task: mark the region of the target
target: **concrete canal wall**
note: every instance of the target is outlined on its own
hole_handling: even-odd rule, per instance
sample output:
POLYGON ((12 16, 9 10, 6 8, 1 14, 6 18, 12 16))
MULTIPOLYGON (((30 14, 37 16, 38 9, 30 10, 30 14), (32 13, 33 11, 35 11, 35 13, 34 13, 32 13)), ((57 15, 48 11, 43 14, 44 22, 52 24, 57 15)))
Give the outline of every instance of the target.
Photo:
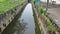
MULTIPOLYGON (((48 31, 47 27, 48 27, 47 23, 48 23, 46 18, 48 17, 43 16, 38 10, 36 6, 35 6, 33 2, 32 3, 34 13, 35 12, 37 20, 39 21, 37 22, 39 26, 41 33, 42 34, 60 34, 60 32, 58 30, 57 26, 52 23, 51 29, 53 25, 56 29, 55 31, 51 30, 52 31, 54 32, 52 32, 48 31)), ((49 26, 50 26, 50 25, 49 24, 49 26)))
POLYGON ((34 13, 35 12, 37 20, 38 20, 38 24, 41 32, 41 34, 48 34, 48 33, 45 27, 44 28, 44 24, 42 22, 38 12, 37 11, 37 10, 33 3, 32 2, 33 8, 34 13), (39 17, 38 18, 38 16, 39 16, 39 17))
MULTIPOLYGON (((24 9, 21 8, 24 8, 28 2, 27 0, 23 0, 25 1, 21 1, 23 2, 21 3, 17 6, 12 9, 8 10, 6 13, 2 14, 0 14, 0 34, 8 25, 16 16, 19 12, 22 12, 20 11, 24 9)), ((14 25, 14 24, 13 23, 13 25, 14 25)))

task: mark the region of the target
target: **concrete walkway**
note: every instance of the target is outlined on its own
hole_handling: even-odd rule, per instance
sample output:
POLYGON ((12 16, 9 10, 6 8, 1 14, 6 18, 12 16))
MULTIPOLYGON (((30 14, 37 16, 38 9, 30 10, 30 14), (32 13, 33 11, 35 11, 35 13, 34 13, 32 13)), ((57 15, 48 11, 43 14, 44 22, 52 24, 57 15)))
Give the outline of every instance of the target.
POLYGON ((56 25, 60 28, 60 7, 52 7, 48 9, 48 16, 53 20, 56 25))
MULTIPOLYGON (((48 16, 53 20, 56 25, 60 28, 60 5, 56 5, 55 3, 55 5, 49 4, 48 9, 48 16)), ((41 2, 41 6, 45 9, 46 9, 46 3, 41 2)))

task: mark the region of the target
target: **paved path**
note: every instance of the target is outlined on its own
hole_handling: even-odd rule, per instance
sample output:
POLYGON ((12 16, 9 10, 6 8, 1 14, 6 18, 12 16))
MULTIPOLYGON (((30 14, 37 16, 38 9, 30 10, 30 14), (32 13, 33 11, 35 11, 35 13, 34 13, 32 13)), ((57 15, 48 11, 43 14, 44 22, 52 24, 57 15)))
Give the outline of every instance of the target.
POLYGON ((49 14, 48 15, 55 23, 59 28, 60 26, 60 8, 58 7, 54 8, 53 6, 53 8, 49 8, 48 11, 49 14))
MULTIPOLYGON (((48 12, 48 16, 53 20, 56 25, 60 28, 60 5, 55 5, 49 4, 48 12)), ((46 3, 41 3, 41 5, 45 10, 46 8, 46 3)))

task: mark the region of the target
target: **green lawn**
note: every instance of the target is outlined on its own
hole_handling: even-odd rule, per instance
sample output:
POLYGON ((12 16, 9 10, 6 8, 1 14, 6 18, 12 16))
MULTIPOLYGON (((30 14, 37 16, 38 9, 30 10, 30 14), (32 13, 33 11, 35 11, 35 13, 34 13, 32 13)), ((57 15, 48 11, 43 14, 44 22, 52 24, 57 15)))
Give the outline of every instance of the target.
POLYGON ((20 3, 22 0, 0 0, 0 14, 5 12, 10 9, 11 9, 20 3))

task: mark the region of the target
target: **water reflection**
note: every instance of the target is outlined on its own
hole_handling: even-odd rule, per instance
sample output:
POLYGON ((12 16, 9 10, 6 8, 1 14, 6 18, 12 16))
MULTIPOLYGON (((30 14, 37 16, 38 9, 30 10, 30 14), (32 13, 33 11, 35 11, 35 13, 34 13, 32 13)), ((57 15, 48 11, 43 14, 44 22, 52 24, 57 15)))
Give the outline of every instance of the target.
POLYGON ((22 14, 21 18, 18 19, 21 20, 25 23, 26 21, 27 25, 27 27, 26 25, 27 29, 26 28, 24 34, 35 34, 35 24, 34 20, 32 7, 31 3, 29 3, 26 7, 23 13, 22 14))
POLYGON ((23 30, 27 28, 26 27, 27 23, 20 23, 20 21, 18 20, 8 26, 6 29, 2 34, 24 34, 22 33, 26 30, 23 30))

